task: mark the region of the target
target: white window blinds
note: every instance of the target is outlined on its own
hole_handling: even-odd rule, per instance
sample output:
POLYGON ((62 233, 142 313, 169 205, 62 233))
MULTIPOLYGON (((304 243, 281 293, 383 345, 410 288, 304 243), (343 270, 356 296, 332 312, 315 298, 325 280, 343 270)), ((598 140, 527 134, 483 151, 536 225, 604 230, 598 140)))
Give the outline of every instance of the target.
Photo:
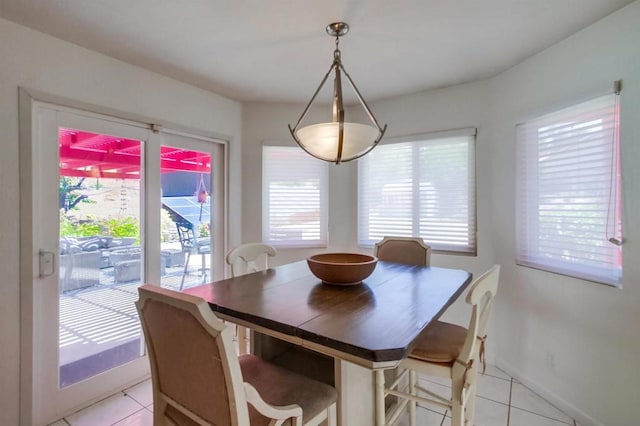
POLYGON ((476 253, 475 155, 475 128, 465 130, 408 138, 403 142, 380 145, 358 162, 358 241, 360 246, 371 247, 385 236, 421 236, 435 251, 476 253))
POLYGON ((297 147, 263 146, 263 241, 271 245, 282 247, 323 247, 327 246, 328 200, 328 170, 327 163, 313 158, 297 147))
POLYGON ((621 241, 621 189, 616 95, 608 95, 548 114, 517 126, 517 160, 518 170, 517 193, 517 263, 523 265, 603 283, 619 285, 622 277, 622 247, 609 241, 610 237, 621 241))

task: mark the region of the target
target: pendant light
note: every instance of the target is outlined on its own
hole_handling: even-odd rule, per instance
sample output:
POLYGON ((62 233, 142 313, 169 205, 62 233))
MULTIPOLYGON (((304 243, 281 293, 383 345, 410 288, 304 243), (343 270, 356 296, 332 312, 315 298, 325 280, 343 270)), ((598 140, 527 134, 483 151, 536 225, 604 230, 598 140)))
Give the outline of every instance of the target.
POLYGON ((339 47, 339 39, 349 31, 349 26, 343 22, 336 22, 326 26, 326 31, 330 36, 334 36, 336 45, 333 62, 329 70, 325 75, 294 127, 288 126, 293 138, 300 147, 309 154, 318 159, 338 164, 360 158, 372 150, 380 141, 386 130, 387 126, 381 127, 361 95, 351 78, 342 65, 339 47), (300 128, 301 124, 318 94, 332 71, 335 73, 334 82, 333 105, 333 122, 308 125, 300 128), (342 83, 342 72, 346 78, 367 115, 371 123, 365 124, 350 122, 345 122, 345 113, 343 104, 342 83))

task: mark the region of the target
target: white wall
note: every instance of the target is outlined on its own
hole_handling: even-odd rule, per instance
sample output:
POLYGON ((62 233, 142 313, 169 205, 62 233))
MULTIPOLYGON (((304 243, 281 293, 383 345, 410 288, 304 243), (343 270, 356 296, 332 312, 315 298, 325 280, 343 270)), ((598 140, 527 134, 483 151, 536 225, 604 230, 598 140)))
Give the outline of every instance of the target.
POLYGON ((492 177, 493 223, 483 224, 493 228, 496 261, 503 265, 496 320, 499 337, 498 364, 514 373, 532 387, 570 410, 584 422, 610 426, 638 424, 640 413, 637 385, 640 381, 640 370, 637 361, 640 350, 640 241, 640 175, 638 165, 640 161, 640 2, 636 2, 491 80, 491 95, 487 103, 493 112, 488 126, 492 134, 493 173, 492 177), (521 120, 553 107, 561 107, 601 88, 612 89, 613 80, 623 79, 621 102, 621 133, 623 178, 624 220, 623 231, 625 235, 623 289, 618 289, 514 265, 514 217, 515 169, 514 125, 521 120))
POLYGON ((240 239, 240 207, 241 105, 217 95, 129 65, 0 19, 0 130, 0 277, 0 421, 1 425, 17 425, 19 408, 19 366, 20 312, 18 264, 20 219, 18 207, 21 188, 19 178, 18 88, 23 87, 120 112, 127 118, 146 117, 158 123, 173 123, 192 130, 230 140, 231 197, 230 204, 230 244, 237 244, 240 239))
MULTIPOLYGON (((640 2, 636 2, 592 26, 490 80, 395 98, 369 104, 380 123, 389 123, 388 137, 465 127, 477 127, 478 257, 434 255, 434 265, 463 268, 478 274, 496 262, 503 266, 500 288, 489 339, 489 358, 579 420, 580 424, 625 425, 638 424, 640 409, 636 390, 640 375, 636 359, 640 349, 640 220, 640 121, 640 2), (515 185, 515 123, 549 108, 564 106, 602 88, 610 87, 617 78, 624 80, 621 103, 624 215, 624 277, 623 290, 514 265, 515 185)), ((292 141, 285 125, 298 117, 304 105, 248 104, 243 109, 243 207, 243 241, 261 240, 261 143, 266 140, 292 141)), ((356 250, 356 168, 353 163, 332 167, 330 228, 339 234, 339 241, 332 238, 329 250, 356 250)), ((305 258, 314 250, 279 252, 278 262, 284 263, 305 258)), ((461 323, 466 316, 464 307, 457 303, 445 319, 461 323)))

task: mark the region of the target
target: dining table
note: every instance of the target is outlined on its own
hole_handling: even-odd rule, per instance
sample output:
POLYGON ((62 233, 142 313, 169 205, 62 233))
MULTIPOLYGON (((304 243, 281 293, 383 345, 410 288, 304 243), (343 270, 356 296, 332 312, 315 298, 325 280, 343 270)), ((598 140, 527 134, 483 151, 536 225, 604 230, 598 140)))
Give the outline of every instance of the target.
POLYGON ((312 274, 305 260, 201 285, 183 291, 205 299, 215 314, 222 319, 251 329, 251 351, 284 367, 334 385, 339 395, 337 412, 339 425, 366 426, 383 423, 380 413, 384 412, 379 400, 376 408, 375 388, 376 384, 374 371, 382 369, 391 371, 409 354, 419 334, 440 317, 450 305, 458 299, 471 282, 472 276, 468 271, 430 266, 426 267, 379 261, 373 273, 360 284, 344 286, 326 284, 312 274))

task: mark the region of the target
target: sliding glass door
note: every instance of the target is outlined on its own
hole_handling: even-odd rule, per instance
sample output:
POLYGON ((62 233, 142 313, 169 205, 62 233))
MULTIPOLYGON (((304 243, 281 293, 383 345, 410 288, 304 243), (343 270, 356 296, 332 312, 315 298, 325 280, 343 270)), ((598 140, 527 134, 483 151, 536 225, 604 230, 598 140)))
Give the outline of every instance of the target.
POLYGON ((37 104, 34 109, 33 184, 33 244, 37 249, 37 272, 33 284, 33 423, 37 425, 50 423, 89 403, 107 396, 148 377, 149 366, 135 304, 138 286, 148 283, 179 290, 224 276, 225 224, 224 144, 217 141, 166 132, 153 132, 147 125, 54 106, 37 104))

